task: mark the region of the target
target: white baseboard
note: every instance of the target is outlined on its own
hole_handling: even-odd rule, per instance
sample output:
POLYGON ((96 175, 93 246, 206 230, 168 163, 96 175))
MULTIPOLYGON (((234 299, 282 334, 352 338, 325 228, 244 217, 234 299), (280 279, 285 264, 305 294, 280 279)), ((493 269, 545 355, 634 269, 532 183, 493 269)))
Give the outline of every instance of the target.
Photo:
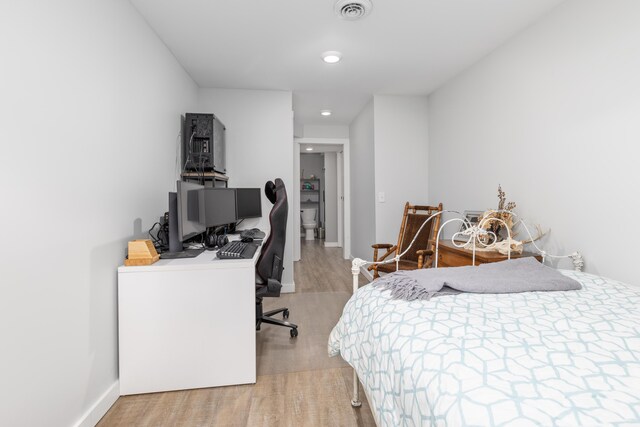
POLYGON ((367 268, 368 267, 364 266, 360 268, 361 273, 366 277, 369 282, 373 281, 373 275, 371 271, 367 270, 367 268))
POLYGON ((295 291, 295 282, 291 282, 293 283, 284 283, 282 284, 281 293, 294 293, 295 291))
POLYGON ((107 412, 120 396, 119 381, 116 381, 103 393, 85 413, 75 425, 75 427, 94 427, 107 412))
POLYGON ((339 242, 326 242, 325 240, 324 245, 326 247, 340 247, 339 244, 339 242))

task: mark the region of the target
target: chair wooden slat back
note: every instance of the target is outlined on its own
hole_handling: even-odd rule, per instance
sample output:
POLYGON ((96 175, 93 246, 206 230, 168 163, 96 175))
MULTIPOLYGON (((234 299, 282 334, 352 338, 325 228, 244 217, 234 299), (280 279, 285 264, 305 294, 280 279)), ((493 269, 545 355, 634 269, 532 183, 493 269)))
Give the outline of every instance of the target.
MULTIPOLYGON (((398 239, 398 254, 405 251, 424 222, 428 218, 432 215, 442 210, 442 207, 411 205, 407 202, 398 239)), ((401 259, 416 262, 418 262, 417 250, 435 249, 435 232, 439 229, 442 216, 438 215, 426 224, 422 230, 411 248, 401 259)))

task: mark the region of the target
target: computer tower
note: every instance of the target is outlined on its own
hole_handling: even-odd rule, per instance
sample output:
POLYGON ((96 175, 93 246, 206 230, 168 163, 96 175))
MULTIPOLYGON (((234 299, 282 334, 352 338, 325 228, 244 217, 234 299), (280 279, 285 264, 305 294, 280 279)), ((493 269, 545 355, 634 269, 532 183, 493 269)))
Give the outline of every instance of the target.
POLYGON ((213 171, 226 174, 225 149, 225 135, 226 129, 224 125, 214 114, 196 113, 186 113, 185 118, 183 137, 182 158, 183 170, 194 172, 209 172, 213 171))

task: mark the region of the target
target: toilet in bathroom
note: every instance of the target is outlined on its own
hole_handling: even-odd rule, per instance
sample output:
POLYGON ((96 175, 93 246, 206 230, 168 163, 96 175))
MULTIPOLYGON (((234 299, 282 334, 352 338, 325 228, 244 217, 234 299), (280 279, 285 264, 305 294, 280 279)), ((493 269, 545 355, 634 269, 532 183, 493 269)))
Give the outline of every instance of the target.
POLYGON ((315 239, 314 235, 314 231, 316 227, 316 220, 315 222, 316 214, 316 208, 306 208, 301 210, 301 222, 303 227, 305 231, 305 240, 313 240, 315 239))

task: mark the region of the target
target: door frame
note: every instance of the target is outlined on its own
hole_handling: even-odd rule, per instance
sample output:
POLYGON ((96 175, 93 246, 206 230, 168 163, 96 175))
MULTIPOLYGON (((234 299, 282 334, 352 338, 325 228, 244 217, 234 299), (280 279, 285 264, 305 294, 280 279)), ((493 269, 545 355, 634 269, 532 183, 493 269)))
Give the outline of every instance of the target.
POLYGON ((337 227, 337 237, 338 245, 344 248, 344 196, 344 152, 337 152, 337 162, 336 166, 337 170, 337 210, 338 214, 337 227))
MULTIPOLYGON (((340 215, 340 209, 338 209, 338 233, 342 227, 343 234, 342 241, 338 239, 342 243, 344 259, 350 259, 351 251, 351 220, 350 197, 350 150, 348 138, 294 138, 294 147, 293 151, 294 163, 294 183, 299 185, 300 179, 300 156, 301 152, 300 148, 300 144, 326 145, 342 145, 342 194, 343 216, 340 215)), ((295 214, 293 219, 294 231, 294 261, 299 261, 301 258, 301 251, 300 240, 301 236, 300 227, 300 195, 299 188, 297 185, 293 192, 293 207, 295 214)), ((337 169, 340 170, 340 165, 337 165, 337 169)), ((340 206, 340 199, 337 204, 340 206)))

